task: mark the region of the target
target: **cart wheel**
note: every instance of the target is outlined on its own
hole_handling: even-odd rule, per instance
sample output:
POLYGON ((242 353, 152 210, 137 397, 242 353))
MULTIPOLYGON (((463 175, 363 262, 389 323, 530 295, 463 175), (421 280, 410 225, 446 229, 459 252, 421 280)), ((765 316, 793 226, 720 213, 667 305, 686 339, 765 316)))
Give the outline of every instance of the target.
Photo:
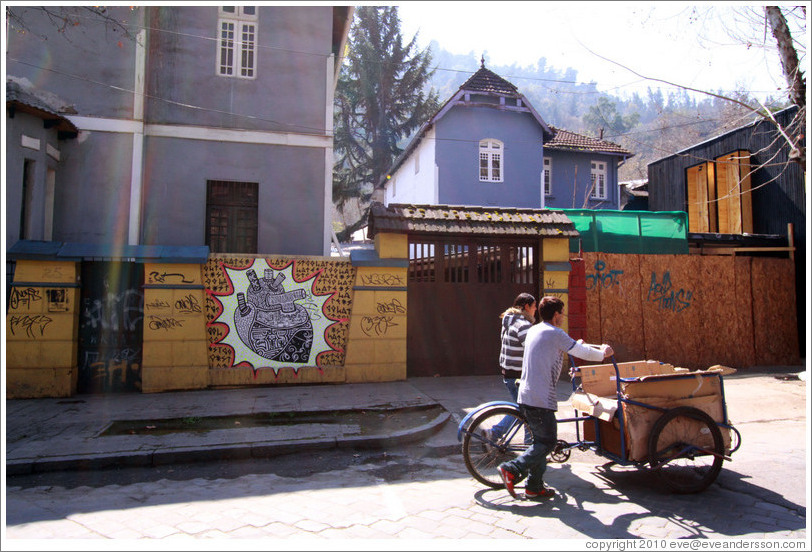
POLYGON ((471 475, 478 481, 490 487, 497 489, 505 488, 497 468, 501 463, 514 459, 528 448, 528 443, 532 443, 532 437, 523 415, 516 408, 504 406, 492 408, 485 411, 473 420, 466 429, 462 445, 462 454, 466 467, 471 475), (497 439, 492 438, 490 430, 507 416, 511 417, 512 421, 509 428, 501 438, 497 439))
POLYGON ((666 411, 654 424, 650 433, 648 446, 650 467, 672 491, 683 494, 700 492, 709 486, 716 478, 721 469, 724 458, 724 445, 720 430, 712 418, 704 412, 696 408, 684 406, 666 411))
POLYGON ((741 437, 740 433, 736 428, 731 425, 730 427, 731 433, 731 441, 730 450, 729 454, 736 452, 739 448, 741 444, 741 437))
POLYGON ((549 455, 551 460, 558 463, 564 463, 569 459, 571 454, 571 450, 567 442, 563 440, 558 440, 555 446, 549 455))

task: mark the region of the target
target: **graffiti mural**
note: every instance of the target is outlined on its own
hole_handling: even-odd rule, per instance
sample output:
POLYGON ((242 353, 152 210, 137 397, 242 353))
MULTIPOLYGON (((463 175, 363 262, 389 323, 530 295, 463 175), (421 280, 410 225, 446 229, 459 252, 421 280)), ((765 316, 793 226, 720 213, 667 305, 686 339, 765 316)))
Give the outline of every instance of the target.
POLYGON ((334 326, 347 322, 346 317, 331 315, 329 305, 340 292, 335 289, 328 291, 320 290, 318 283, 322 276, 322 269, 297 278, 296 260, 275 266, 264 259, 246 259, 247 262, 230 265, 223 262, 218 263, 224 278, 219 290, 209 286, 207 291, 215 306, 214 315, 209 323, 210 343, 215 352, 212 364, 222 366, 249 366, 255 371, 261 368, 271 368, 277 373, 283 367, 291 368, 296 372, 301 367, 316 366, 332 359, 330 355, 341 351, 332 340, 334 326))

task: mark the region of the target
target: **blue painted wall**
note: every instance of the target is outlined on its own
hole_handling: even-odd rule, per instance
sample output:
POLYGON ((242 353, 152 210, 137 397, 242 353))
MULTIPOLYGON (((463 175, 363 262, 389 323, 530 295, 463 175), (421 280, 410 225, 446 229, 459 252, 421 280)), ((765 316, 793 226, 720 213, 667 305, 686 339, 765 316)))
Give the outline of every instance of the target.
MULTIPOLYGON (((140 244, 197 246, 205 244, 206 180, 259 182, 258 253, 322 255, 329 250, 328 199, 332 141, 326 127, 332 116, 332 54, 333 10, 331 6, 259 6, 256 80, 216 76, 218 6, 110 7, 110 16, 133 24, 136 30, 147 28, 145 39, 145 92, 143 120, 135 120, 137 51, 136 43, 99 25, 87 23, 61 32, 38 8, 22 8, 32 32, 8 34, 7 74, 23 79, 75 106, 79 138, 53 143, 63 153, 56 169, 53 240, 92 243, 128 243, 132 179, 136 146, 142 135, 140 244), (81 120, 105 122, 106 128, 84 129, 81 120), (289 145, 288 136, 303 144, 296 147, 289 145)), ((15 146, 10 151, 8 175, 15 186, 10 195, 15 219, 7 221, 10 247, 19 233, 22 157, 32 155, 15 146)), ((18 117, 16 131, 39 137, 44 132, 33 130, 18 117)), ((37 170, 44 169, 47 160, 41 152, 37 170)))
POLYGON ((618 157, 604 154, 592 153, 586 153, 547 149, 543 155, 552 159, 552 194, 545 197, 546 208, 577 208, 600 209, 618 209, 618 157), (606 199, 602 200, 591 199, 587 197, 591 188, 591 161, 603 161, 606 165, 606 199))
POLYGON ((436 129, 437 142, 436 147, 440 187, 438 200, 442 204, 534 208, 541 208, 541 181, 543 150, 542 145, 542 130, 530 113, 509 112, 487 107, 475 107, 467 108, 456 106, 437 122, 436 129), (491 137, 504 143, 503 182, 480 182, 479 177, 479 140, 491 137))

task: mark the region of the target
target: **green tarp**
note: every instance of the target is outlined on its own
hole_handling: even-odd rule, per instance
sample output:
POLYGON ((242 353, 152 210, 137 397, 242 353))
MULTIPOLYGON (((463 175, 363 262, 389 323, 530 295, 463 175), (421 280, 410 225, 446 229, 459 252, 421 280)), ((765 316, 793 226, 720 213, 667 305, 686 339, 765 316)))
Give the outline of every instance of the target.
POLYGON ((560 209, 574 224, 581 236, 570 240, 570 251, 645 254, 688 254, 687 227, 687 213, 680 211, 663 211, 659 212, 639 211, 624 211, 577 209, 560 209))

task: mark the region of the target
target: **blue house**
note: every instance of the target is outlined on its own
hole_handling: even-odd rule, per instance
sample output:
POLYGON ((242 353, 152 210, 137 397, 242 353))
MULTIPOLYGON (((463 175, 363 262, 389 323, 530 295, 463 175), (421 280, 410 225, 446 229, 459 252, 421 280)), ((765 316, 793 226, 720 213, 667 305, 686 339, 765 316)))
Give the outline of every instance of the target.
POLYGON ((615 143, 585 136, 554 127, 546 123, 516 86, 484 67, 484 61, 482 66, 419 130, 376 188, 373 199, 383 203, 414 204, 472 205, 497 207, 620 209, 620 191, 618 187, 618 167, 633 154, 615 143))

